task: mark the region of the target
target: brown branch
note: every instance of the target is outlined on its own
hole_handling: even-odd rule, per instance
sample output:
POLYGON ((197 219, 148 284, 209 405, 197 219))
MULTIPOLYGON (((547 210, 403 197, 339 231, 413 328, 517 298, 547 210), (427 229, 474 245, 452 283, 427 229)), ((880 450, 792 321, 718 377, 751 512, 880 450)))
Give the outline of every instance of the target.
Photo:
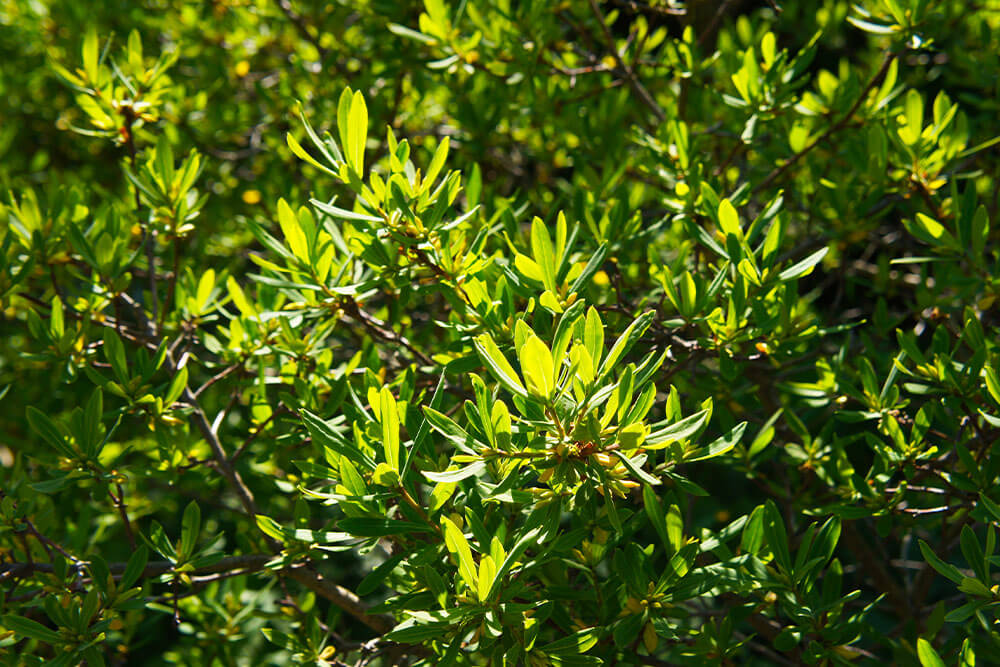
POLYGON ((854 522, 848 521, 842 523, 842 531, 841 536, 850 553, 854 555, 862 565, 861 569, 869 574, 875 584, 877 589, 885 592, 888 599, 901 618, 910 618, 916 610, 911 608, 911 600, 902 587, 891 575, 884 565, 884 559, 876 555, 855 528, 854 522))
POLYGON ((136 543, 134 533, 131 522, 128 516, 123 487, 120 483, 116 483, 117 497, 109 487, 108 493, 122 520, 128 542, 132 550, 136 549, 136 543))
POLYGON ((375 615, 369 614, 366 606, 354 592, 330 581, 310 567, 299 567, 288 571, 289 576, 315 593, 329 600, 380 634, 384 634, 390 631, 395 625, 395 621, 391 615, 383 614, 375 615))
POLYGON ((821 143, 846 127, 873 89, 881 83, 893 61, 899 56, 896 52, 887 51, 879 70, 874 74, 853 104, 843 117, 795 154, 787 161, 774 169, 759 183, 753 188, 752 193, 756 194, 767 187, 821 143))
POLYGON ((321 61, 326 61, 327 50, 322 46, 318 35, 314 35, 301 15, 296 12, 292 6, 290 0, 277 0, 278 7, 285 16, 293 25, 298 33, 316 49, 321 61))
POLYGON ((435 362, 429 357, 418 349, 408 340, 403 336, 387 328, 384 323, 362 310, 352 298, 343 298, 339 304, 345 313, 361 323, 367 330, 377 337, 385 341, 395 343, 410 351, 424 366, 436 366, 435 362))
POLYGON ((649 92, 638 79, 633 69, 624 62, 615 45, 614 37, 608 27, 604 16, 597 4, 596 0, 589 0, 590 7, 603 33, 608 49, 615 60, 618 67, 626 77, 632 90, 647 107, 652 111, 658 122, 663 122, 666 117, 665 113, 649 92))
MULTIPOLYGON (((309 565, 297 564, 276 572, 290 577, 318 595, 332 602, 381 635, 389 632, 395 625, 395 619, 389 614, 369 614, 365 605, 355 593, 326 579, 309 565)), ((261 572, 273 558, 273 554, 245 554, 223 558, 215 563, 187 573, 193 584, 205 584, 225 578, 261 572)), ((0 580, 8 578, 22 578, 35 574, 53 574, 55 570, 52 563, 11 563, 0 565, 0 580)), ((155 561, 147 564, 140 577, 146 578, 168 574, 174 571, 175 564, 169 561, 155 561)), ((108 570, 117 581, 123 576, 128 564, 124 562, 108 563, 108 570)), ((88 578, 77 581, 78 585, 84 586, 91 582, 88 578)))
MULTIPOLYGON (((247 554, 224 558, 213 564, 192 571, 190 575, 203 575, 230 571, 236 569, 246 569, 259 570, 274 556, 265 554, 247 554)), ((54 566, 49 563, 10 563, 0 566, 0 575, 10 572, 17 576, 26 576, 37 573, 47 574, 54 573, 54 566)), ((149 577, 165 574, 173 570, 174 564, 169 561, 154 561, 148 563, 140 576, 149 577)), ((108 568, 111 574, 117 579, 123 575, 127 567, 127 562, 108 563, 108 568)))
POLYGON ((724 0, 718 7, 710 23, 702 32, 697 42, 697 47, 702 47, 715 32, 724 15, 736 0, 724 0))
MULTIPOLYGON (((142 204, 138 186, 133 183, 133 188, 137 221, 144 230, 144 242, 148 267, 148 274, 151 303, 152 323, 149 331, 155 335, 159 309, 157 289, 157 279, 155 263, 155 234, 152 218, 144 224, 141 218, 142 204)), ((123 127, 126 147, 128 152, 132 171, 138 176, 137 159, 137 152, 134 141, 133 125, 137 119, 135 114, 131 107, 125 107, 124 114, 126 123, 123 127)))

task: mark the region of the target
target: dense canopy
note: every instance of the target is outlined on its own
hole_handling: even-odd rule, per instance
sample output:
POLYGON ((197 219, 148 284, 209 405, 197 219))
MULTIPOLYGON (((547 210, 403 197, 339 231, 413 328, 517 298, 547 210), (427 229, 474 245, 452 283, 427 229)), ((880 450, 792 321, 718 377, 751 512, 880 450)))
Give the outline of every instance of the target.
POLYGON ((0 0, 0 645, 3 664, 364 665, 967 665, 1000 663, 997 527, 1000 523, 1000 356, 997 119, 1000 115, 1000 3, 996 0, 722 0, 419 1, 273 0, 0 0))

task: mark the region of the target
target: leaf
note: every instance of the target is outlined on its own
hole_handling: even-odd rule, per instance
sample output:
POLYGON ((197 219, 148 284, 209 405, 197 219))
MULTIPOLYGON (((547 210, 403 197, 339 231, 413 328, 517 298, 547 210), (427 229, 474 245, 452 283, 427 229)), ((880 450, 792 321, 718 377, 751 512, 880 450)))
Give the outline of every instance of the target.
POLYGON ((342 518, 337 524, 339 529, 354 536, 361 537, 381 537, 390 535, 405 534, 416 532, 432 532, 431 528, 425 524, 402 520, 369 518, 365 517, 342 518))
POLYGON ((705 409, 659 430, 651 432, 646 439, 646 448, 651 450, 655 446, 664 447, 673 442, 683 441, 697 433, 704 425, 711 416, 711 410, 705 409))
POLYGON ((993 523, 1000 522, 1000 506, 983 493, 980 491, 979 499, 980 503, 987 511, 991 515, 993 523))
POLYGON ((785 269, 779 273, 778 277, 780 281, 789 281, 809 274, 812 270, 825 256, 828 252, 830 248, 822 248, 792 266, 785 269))
POLYGON ((262 634, 272 643, 288 651, 299 651, 302 647, 298 639, 273 628, 261 628, 262 634))
POLYGON ((406 625, 405 623, 395 627, 392 631, 383 636, 385 640, 395 642, 402 644, 420 644, 429 640, 441 638, 450 630, 453 624, 445 622, 431 622, 418 624, 406 625))
POLYGON ((213 289, 215 285, 215 271, 210 268, 204 272, 198 282, 195 300, 199 309, 204 309, 208 304, 213 289))
POLYGON ((907 229, 915 236, 929 245, 940 247, 951 250, 958 251, 962 249, 955 237, 939 222, 922 213, 918 212, 912 222, 908 221, 904 223, 907 229))
POLYGON ((164 557, 174 563, 178 560, 176 552, 173 545, 170 541, 162 527, 157 521, 152 520, 148 540, 153 548, 164 557))
POLYGON ((118 382, 124 386, 128 384, 130 378, 123 344, 117 333, 112 328, 105 328, 103 334, 103 349, 105 357, 111 365, 118 382))
POLYGON ((590 356, 594 368, 598 369, 604 354, 604 326, 601 320, 599 313, 592 305, 588 310, 586 317, 584 331, 584 344, 590 356))
POLYGON ((633 322, 629 326, 615 342, 601 366, 600 377, 606 376, 641 336, 651 324, 655 316, 655 312, 649 311, 641 315, 633 322))
POLYGON ((126 567, 119 583, 119 587, 123 590, 129 589, 137 582, 144 572, 148 559, 149 552, 146 546, 140 545, 137 550, 133 552, 128 561, 126 567))
POLYGON ((98 38, 95 26, 91 25, 88 29, 83 40, 82 53, 83 70, 87 76, 88 82, 93 86, 97 86, 99 79, 99 47, 98 38))
POLYGON ((539 649, 544 655, 574 657, 587 652, 596 645, 600 638, 600 630, 595 627, 582 630, 549 643, 539 649))
POLYGON ((441 522, 443 528, 446 545, 449 551, 455 556, 458 561, 460 576, 471 591, 478 591, 478 580, 475 565, 469 545, 463 533, 453 521, 447 517, 442 517, 441 522))
POLYGON ((255 516, 257 527, 266 535, 284 544, 289 540, 280 524, 272 518, 259 514, 255 516))
POLYGON ((309 259, 307 239, 299 221, 288 203, 283 198, 278 201, 277 207, 279 224, 288 246, 294 256, 302 262, 308 264, 309 259))
POLYGON ((32 406, 28 406, 26 410, 26 415, 31 428, 37 433, 47 442, 64 456, 71 459, 75 459, 79 456, 70 446, 66 441, 62 433, 48 415, 38 410, 32 406))
POLYGON ((403 552, 391 557, 379 565, 358 584, 356 591, 358 595, 364 597, 376 591, 382 583, 391 573, 399 563, 403 561, 409 554, 403 552))
POLYGON ((382 440, 386 462, 394 472, 399 473, 400 424, 395 399, 391 391, 387 386, 383 386, 380 392, 380 411, 382 440))
POLYGON ((719 225, 724 234, 728 235, 733 234, 737 239, 742 240, 743 234, 740 224, 738 214, 735 208, 732 204, 729 199, 722 199, 718 208, 718 215, 719 225))
POLYGON ((522 398, 527 398, 528 394, 513 368, 506 359, 493 340, 487 333, 475 338, 474 342, 477 353, 495 378, 511 393, 522 398))
POLYGON ((787 535, 783 520, 777 507, 773 501, 768 500, 764 507, 763 520, 764 533, 767 546, 774 555, 777 562, 783 571, 789 575, 792 571, 792 562, 789 550, 787 535))
POLYGON ((441 139, 436 149, 433 157, 425 173, 421 190, 421 194, 430 188, 440 172, 446 160, 449 151, 450 141, 449 137, 446 136, 441 139))
POLYGON ((521 367, 528 393, 547 401, 553 396, 555 389, 555 370, 552 356, 548 347, 536 335, 531 334, 518 351, 521 367))
POLYGON ((931 644, 921 636, 917 641, 917 651, 919 660, 922 667, 946 667, 946 663, 941 658, 931 644))
POLYGON ((364 98, 360 91, 356 91, 351 101, 348 119, 348 134, 345 148, 349 164, 360 177, 364 172, 364 153, 367 136, 368 113, 364 98))
POLYGON ((535 526, 522 535, 508 553, 497 573, 495 577, 493 587, 488 597, 492 597, 502 581, 515 565, 527 549, 531 546, 541 546, 540 540, 545 531, 544 526, 535 526))
POLYGON ((731 430, 725 435, 715 440, 706 447, 699 448, 688 453, 685 457, 685 462, 690 462, 699 461, 719 456, 729 451, 739 443, 746 428, 748 422, 742 422, 731 430))
POLYGON ((904 102, 904 112, 906 123, 905 128, 908 132, 900 134, 905 142, 911 146, 917 144, 920 140, 923 124, 924 105, 923 98, 920 92, 911 88, 907 93, 904 102))
POLYGON ((290 132, 286 132, 286 144, 295 156, 313 166, 330 175, 336 176, 336 172, 327 167, 319 162, 311 155, 306 151, 290 132))
POLYGON ((62 338, 65 330, 64 325, 64 318, 63 305, 61 299, 57 296, 53 296, 50 314, 50 332, 53 339, 57 341, 62 338))
POLYGON ((478 599, 482 602, 487 600, 493 584, 496 575, 497 569, 494 559, 488 555, 483 555, 480 561, 479 566, 477 592, 478 599))
POLYGON ((995 369, 989 366, 986 366, 983 373, 986 387, 990 395, 997 404, 1000 405, 1000 379, 995 369))
POLYGON ((427 406, 423 406, 423 411, 432 428, 443 435, 459 449, 470 454, 475 454, 474 450, 469 445, 475 441, 471 435, 449 417, 427 406))
POLYGON ((660 480, 645 471, 637 465, 623 452, 617 450, 613 452, 621 461, 633 476, 649 485, 660 485, 660 480))
POLYGON ((188 372, 186 364, 173 377, 166 393, 163 398, 163 403, 165 407, 169 408, 180 398, 187 386, 188 372))
POLYGON ((61 645, 63 640, 59 633, 33 620, 20 616, 12 614, 8 614, 1 617, 2 623, 5 628, 13 631, 15 635, 40 641, 54 645, 61 645))
POLYGON ((569 293, 576 293, 585 288, 587 284, 604 263, 608 248, 607 243, 602 243, 594 252, 590 257, 587 263, 570 286, 569 293))
POLYGON ((644 508, 646 514, 665 547, 670 548, 670 543, 669 537, 666 531, 666 515, 659 498, 651 486, 648 485, 643 487, 642 493, 644 508))
POLYGON ((941 560, 936 555, 927 544, 922 540, 918 540, 919 546, 924 559, 940 574, 950 579, 958 585, 966 578, 956 567, 941 560))
POLYGON ((679 551, 683 545, 683 520, 680 509, 676 504, 672 504, 669 508, 666 517, 666 528, 670 546, 674 552, 679 551))
POLYGON ((316 209, 335 218, 357 221, 376 223, 384 223, 383 219, 375 216, 359 213, 341 208, 317 199, 311 199, 310 202, 316 209))
POLYGON ((963 525, 960 535, 960 544, 962 553, 966 561, 976 574, 981 581, 990 581, 990 576, 985 553, 974 532, 968 525, 963 525))
POLYGON ((753 510, 745 524, 741 537, 741 550, 745 553, 752 555, 756 555, 761 548, 764 542, 763 507, 759 506, 753 510))
POLYGON ((531 243, 532 255, 542 274, 542 281, 545 289, 553 292, 557 291, 556 277, 557 267, 552 244, 544 222, 536 216, 531 223, 531 243))
POLYGON ((183 514, 182 520, 181 537, 178 550, 181 560, 187 560, 193 553, 196 545, 201 523, 201 517, 200 510, 196 502, 192 501, 187 506, 183 514))
POLYGON ((366 470, 372 470, 375 466, 374 462, 345 439, 330 426, 330 424, 307 410, 300 410, 300 415, 314 441, 323 446, 328 447, 338 454, 346 457, 366 470))
POLYGON ((441 483, 453 483, 476 475, 485 470, 487 462, 480 460, 458 469, 439 472, 423 471, 424 476, 433 481, 441 483))

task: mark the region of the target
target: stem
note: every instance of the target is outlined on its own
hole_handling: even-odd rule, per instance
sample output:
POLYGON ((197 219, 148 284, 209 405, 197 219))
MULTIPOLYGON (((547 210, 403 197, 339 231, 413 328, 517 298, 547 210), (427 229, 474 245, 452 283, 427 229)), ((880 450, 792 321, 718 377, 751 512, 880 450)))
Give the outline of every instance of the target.
MULTIPOLYGON (((151 297, 151 331, 155 336, 159 309, 157 289, 157 280, 155 266, 155 232, 152 227, 152 220, 143 224, 140 214, 142 206, 139 188, 133 184, 133 189, 137 220, 144 230, 144 242, 148 266, 149 286, 151 297)), ((134 139, 133 128, 136 118, 133 111, 129 108, 125 110, 125 142, 133 172, 137 171, 137 153, 134 139)))
POLYGON ((652 111, 658 122, 663 122, 666 117, 665 113, 652 96, 635 75, 635 71, 624 62, 615 45, 615 40, 608 27, 604 16, 595 0, 589 0, 590 7, 602 31, 609 50, 616 62, 619 69, 625 74, 630 86, 642 102, 652 111))
POLYGON ((886 52, 879 70, 874 74, 846 114, 837 122, 791 157, 788 161, 773 170, 759 183, 751 191, 756 194, 767 187, 822 142, 846 127, 871 92, 885 77, 891 64, 899 56, 894 51, 886 52))
POLYGON ((117 496, 108 488, 108 494, 111 498, 122 519, 123 524, 130 547, 134 551, 137 547, 131 523, 127 513, 127 506, 124 499, 124 491, 122 485, 116 482, 117 496))

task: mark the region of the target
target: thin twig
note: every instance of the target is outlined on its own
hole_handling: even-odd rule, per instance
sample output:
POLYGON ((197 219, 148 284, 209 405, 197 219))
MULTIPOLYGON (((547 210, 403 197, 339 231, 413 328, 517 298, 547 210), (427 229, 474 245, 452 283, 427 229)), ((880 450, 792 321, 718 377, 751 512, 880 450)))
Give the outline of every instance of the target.
POLYGON ((656 117, 658 122, 663 122, 666 117, 665 113, 649 92, 639 80, 632 69, 623 60, 615 45, 614 37, 608 27, 604 16, 595 0, 589 0, 590 7, 603 33, 608 48, 616 62, 618 67, 624 74, 628 80, 630 86, 643 103, 651 110, 656 117))
POLYGON ((883 80, 891 64, 899 54, 891 51, 887 51, 879 70, 875 73, 846 114, 837 122, 782 164, 774 169, 760 182, 751 191, 756 194, 770 185, 774 180, 778 178, 821 143, 847 126, 857 111, 867 98, 869 93, 883 80))

